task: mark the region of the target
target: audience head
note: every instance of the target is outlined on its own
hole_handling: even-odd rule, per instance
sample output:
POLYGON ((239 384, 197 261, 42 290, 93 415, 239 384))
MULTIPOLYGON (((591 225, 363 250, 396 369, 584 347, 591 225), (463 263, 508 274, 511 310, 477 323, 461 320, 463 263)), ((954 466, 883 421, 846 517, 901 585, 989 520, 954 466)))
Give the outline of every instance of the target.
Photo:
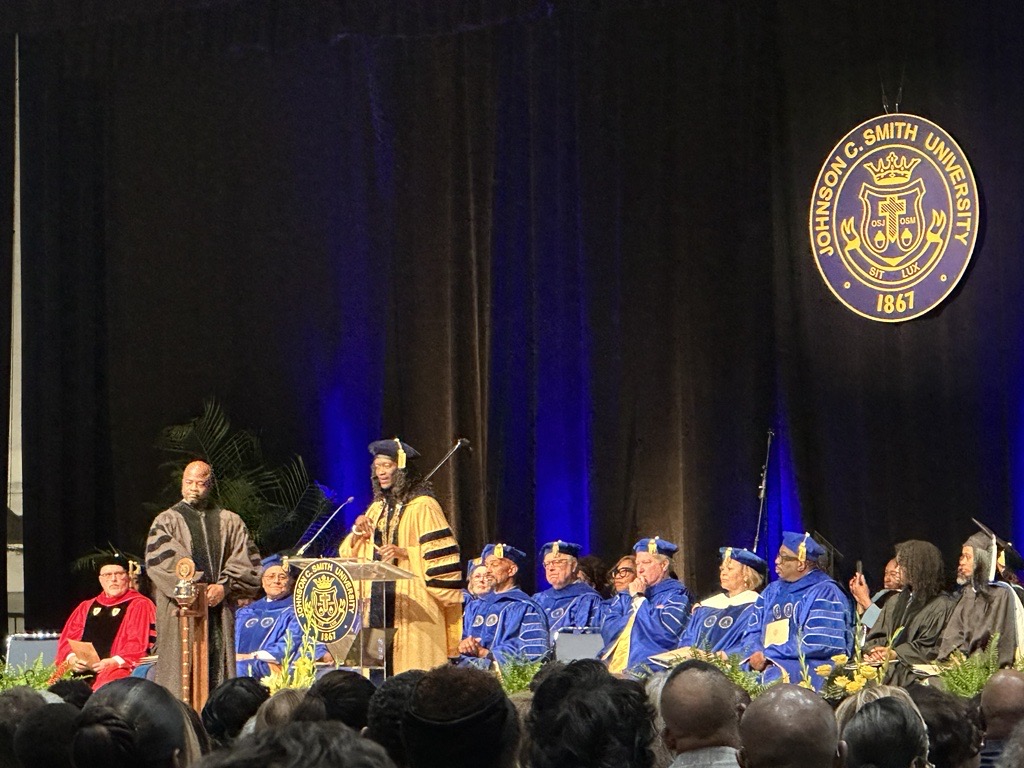
POLYGON ((59 680, 50 686, 47 690, 57 695, 65 702, 71 704, 80 709, 84 706, 93 692, 91 686, 85 680, 72 678, 59 680))
POLYGON ((369 739, 360 738, 357 733, 341 722, 328 720, 319 722, 297 722, 265 730, 240 738, 230 749, 217 751, 204 759, 198 768, 251 768, 258 765, 267 768, 395 768, 383 748, 369 739))
MULTIPOLYGON (((80 711, 77 707, 67 703, 45 705, 32 710, 23 717, 15 732, 13 742, 14 752, 21 765, 27 768, 72 768, 71 744, 76 718, 80 711)), ((9 763, 1 762, 4 766, 9 763)))
POLYGON ((907 689, 925 721, 929 739, 929 762, 936 768, 961 768, 978 764, 983 732, 972 719, 965 703, 954 695, 931 686, 913 685, 907 689))
POLYGON ((742 715, 740 723, 741 748, 738 755, 739 764, 745 768, 838 768, 842 763, 846 747, 839 739, 837 724, 832 710, 818 694, 795 685, 777 684, 753 700, 742 715))
POLYGON ((0 693, 0 765, 16 765, 16 759, 14 753, 14 736, 20 722, 29 712, 46 705, 46 701, 39 692, 27 686, 16 686, 0 693))
POLYGON ((893 697, 884 697, 865 704, 851 719, 841 735, 847 746, 845 768, 923 768, 927 764, 928 742, 925 726, 917 712, 900 699, 893 697))
POLYGON ((402 724, 403 739, 411 768, 506 768, 515 764, 519 735, 519 723, 513 706, 495 677, 480 669, 442 666, 429 671, 415 684, 402 724))
POLYGON ((367 712, 370 700, 376 689, 372 683, 361 675, 351 670, 331 670, 312 685, 294 712, 293 721, 338 720, 359 731, 367 725, 367 712))
POLYGON ((254 716, 259 708, 269 697, 269 691, 254 678, 240 677, 226 680, 211 693, 202 711, 202 723, 213 742, 219 747, 227 746, 239 733, 247 721, 254 716))
POLYGON ((664 720, 663 740, 670 751, 676 754, 710 747, 740 747, 739 718, 743 691, 714 666, 708 669, 693 665, 670 674, 662 690, 660 704, 661 715, 664 720))
MULTIPOLYGON (((654 710, 642 685, 635 681, 608 677, 599 682, 586 685, 578 684, 568 690, 557 706, 543 711, 533 710, 527 717, 530 766, 534 768, 648 768, 653 764, 654 710)), ((550 678, 536 691, 535 700, 547 686, 555 682, 550 678)))
POLYGON ((905 688, 889 685, 874 685, 862 689, 842 700, 836 709, 835 715, 841 735, 846 725, 860 709, 870 702, 887 697, 896 697, 914 710, 920 720, 924 721, 913 700, 905 688))
POLYGON ((387 678, 376 690, 369 701, 367 717, 367 726, 363 735, 384 747, 392 761, 400 768, 405 768, 408 764, 404 745, 401 736, 401 726, 413 689, 426 672, 421 670, 409 670, 387 678))
POLYGON ((915 600, 922 604, 926 603, 941 592, 945 585, 945 566, 941 553, 937 547, 929 542, 918 540, 909 540, 896 545, 896 557, 902 586, 907 588, 914 594, 915 600))
POLYGON ((1004 669, 996 672, 986 684, 981 694, 980 705, 985 724, 985 739, 1007 739, 1016 726, 1024 719, 1024 674, 1012 669, 1004 669))
POLYGON ((273 694, 264 702, 260 706, 256 713, 254 725, 255 732, 281 726, 292 721, 294 712, 305 696, 306 690, 302 689, 284 688, 273 694))
POLYGON ((996 764, 998 768, 1019 768, 1024 765, 1024 722, 1020 722, 1016 727, 1009 738, 1006 742, 996 764))
POLYGON ((146 679, 130 677, 116 680, 102 687, 93 694, 77 719, 77 728, 72 743, 72 752, 76 768, 181 768, 192 764, 201 754, 202 742, 195 715, 165 688, 146 679))

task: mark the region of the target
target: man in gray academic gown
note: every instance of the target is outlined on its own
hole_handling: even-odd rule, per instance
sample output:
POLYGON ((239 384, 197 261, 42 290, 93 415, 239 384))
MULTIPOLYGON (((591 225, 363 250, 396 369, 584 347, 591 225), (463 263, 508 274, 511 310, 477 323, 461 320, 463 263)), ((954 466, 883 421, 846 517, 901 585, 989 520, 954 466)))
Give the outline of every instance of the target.
POLYGON ((963 586, 959 599, 950 616, 942 637, 937 657, 939 661, 945 660, 953 651, 958 650, 967 655, 986 647, 993 635, 999 633, 998 658, 1000 667, 1012 666, 1016 649, 1024 640, 1024 609, 1009 584, 994 581, 996 564, 995 538, 979 532, 969 537, 963 545, 957 572, 957 582, 963 586))
POLYGON ((174 588, 178 580, 174 567, 181 558, 188 557, 194 560, 197 572, 203 572, 199 582, 205 586, 208 604, 209 686, 211 691, 226 679, 235 676, 234 627, 234 612, 239 600, 254 598, 260 586, 260 556, 243 521, 234 513, 220 508, 209 499, 214 479, 212 468, 206 462, 194 461, 185 468, 182 481, 182 500, 156 517, 149 532, 146 548, 146 571, 154 586, 152 597, 157 607, 157 648, 156 681, 181 698, 181 648, 174 588))

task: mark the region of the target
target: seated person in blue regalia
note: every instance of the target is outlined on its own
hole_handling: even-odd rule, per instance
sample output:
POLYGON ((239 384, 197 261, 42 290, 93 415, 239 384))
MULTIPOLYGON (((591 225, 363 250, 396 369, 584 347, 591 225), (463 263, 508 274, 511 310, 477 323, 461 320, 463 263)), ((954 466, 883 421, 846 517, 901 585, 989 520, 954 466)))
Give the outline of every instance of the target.
POLYGON ((600 631, 602 598, 594 588, 578 577, 578 557, 581 549, 580 545, 560 540, 544 544, 541 552, 546 578, 551 588, 533 595, 533 599, 544 610, 552 639, 558 632, 595 633, 600 631))
POLYGON ((640 671, 650 665, 650 656, 677 649, 688 621, 692 599, 690 592, 681 582, 669 576, 671 557, 678 549, 677 545, 657 537, 641 539, 635 545, 637 576, 624 590, 620 591, 606 607, 601 633, 606 644, 599 656, 608 663, 610 672, 640 671))
POLYGON ((756 601, 747 628, 754 651, 749 660, 749 667, 761 673, 765 683, 787 677, 791 683, 802 683, 801 652, 813 686, 817 691, 824 681, 814 672, 815 668, 830 661, 831 656, 850 653, 852 642, 852 614, 850 601, 839 585, 818 567, 818 560, 825 555, 825 549, 807 533, 784 532, 782 544, 775 560, 775 569, 780 579, 768 585, 756 601))
POLYGON ((509 545, 500 543, 486 545, 481 557, 493 581, 493 591, 467 603, 464 612, 464 636, 459 646, 460 657, 455 662, 487 668, 495 661, 500 664, 512 659, 520 659, 532 661, 543 659, 549 651, 547 622, 542 608, 516 586, 516 576, 520 566, 525 563, 525 553, 509 545))
POLYGON ((719 568, 720 585, 723 591, 699 603, 694 609, 682 638, 681 646, 725 655, 738 654, 745 660, 753 649, 748 647, 752 643, 746 630, 750 615, 758 595, 757 591, 763 583, 767 569, 767 562, 746 548, 723 547, 719 551, 722 559, 719 568))
MULTIPOLYGON (((239 609, 235 618, 236 676, 261 678, 270 674, 269 664, 282 665, 287 643, 292 650, 292 659, 296 658, 301 649, 303 635, 293 607, 292 594, 295 582, 294 576, 282 567, 280 555, 273 555, 263 560, 261 581, 265 597, 239 609)), ((317 646, 317 658, 325 652, 324 646, 317 646)))

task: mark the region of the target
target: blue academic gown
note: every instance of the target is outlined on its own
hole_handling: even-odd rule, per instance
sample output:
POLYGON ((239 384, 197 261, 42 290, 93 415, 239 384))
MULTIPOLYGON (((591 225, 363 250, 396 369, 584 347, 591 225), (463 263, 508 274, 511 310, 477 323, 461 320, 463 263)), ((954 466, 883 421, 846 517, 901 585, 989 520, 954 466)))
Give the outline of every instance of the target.
MULTIPOLYGON (((511 659, 540 660, 549 652, 549 638, 546 618, 541 607, 520 589, 514 588, 500 593, 491 593, 477 598, 467 603, 464 608, 464 637, 476 637, 484 648, 488 649, 499 664, 504 663, 511 659)), ((478 664, 482 661, 464 655, 460 661, 478 664)))
POLYGON ((813 671, 816 666, 830 662, 833 655, 849 654, 852 646, 852 619, 850 601, 837 583, 822 571, 814 569, 796 582, 776 581, 767 586, 756 602, 747 625, 752 651, 761 650, 771 663, 763 673, 762 680, 767 683, 780 678, 784 669, 793 684, 802 681, 799 650, 802 648, 811 681, 817 691, 824 680, 813 671), (764 643, 773 639, 778 641, 769 646, 764 643), (772 627, 772 622, 784 622, 780 624, 772 627), (765 636, 773 632, 774 638, 765 636))
POLYGON ((559 631, 587 628, 589 632, 599 632, 602 618, 602 598, 594 588, 585 582, 576 582, 559 589, 551 588, 534 595, 533 599, 545 612, 550 633, 552 637, 559 631))
POLYGON ((748 590, 731 597, 723 592, 704 600, 692 613, 680 643, 680 647, 693 647, 705 651, 738 654, 743 658, 748 657, 756 648, 756 642, 747 631, 747 626, 758 596, 756 592, 748 590))
MULTIPOLYGON (((236 653, 250 653, 260 650, 266 651, 279 663, 283 660, 287 639, 290 635, 293 658, 301 651, 303 632, 294 612, 292 596, 273 601, 263 598, 238 610, 235 619, 235 637, 236 653)), ((271 673, 266 661, 252 659, 236 661, 236 674, 240 677, 252 677, 261 678, 271 673)), ((323 654, 323 646, 317 646, 318 656, 323 654)))
MULTIPOLYGON (((665 579, 647 589, 637 609, 630 635, 628 659, 625 669, 633 669, 647 664, 651 656, 679 648, 681 639, 689 618, 692 596, 688 589, 676 579, 665 579)), ((628 624, 632 611, 632 597, 627 589, 617 594, 606 608, 601 633, 606 644, 599 656, 604 659, 609 657, 618 638, 628 624)))

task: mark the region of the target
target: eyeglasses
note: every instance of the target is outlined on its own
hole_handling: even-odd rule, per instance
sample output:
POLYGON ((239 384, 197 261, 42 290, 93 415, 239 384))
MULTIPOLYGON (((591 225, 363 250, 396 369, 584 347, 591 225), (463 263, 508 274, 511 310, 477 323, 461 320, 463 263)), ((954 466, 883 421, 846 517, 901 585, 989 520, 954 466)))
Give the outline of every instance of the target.
POLYGON ((776 558, 777 561, 785 562, 798 561, 801 559, 796 556, 790 556, 778 554, 776 558))
POLYGON ((568 565, 570 561, 566 558, 557 558, 543 562, 543 566, 545 569, 552 568, 560 568, 564 567, 568 565))
POLYGON ((98 578, 104 579, 127 578, 127 572, 122 570, 115 572, 100 573, 98 578))
POLYGON ((636 573, 635 569, 630 568, 626 567, 619 567, 621 568, 614 569, 609 572, 609 575, 614 578, 621 577, 629 575, 635 575, 636 573))

